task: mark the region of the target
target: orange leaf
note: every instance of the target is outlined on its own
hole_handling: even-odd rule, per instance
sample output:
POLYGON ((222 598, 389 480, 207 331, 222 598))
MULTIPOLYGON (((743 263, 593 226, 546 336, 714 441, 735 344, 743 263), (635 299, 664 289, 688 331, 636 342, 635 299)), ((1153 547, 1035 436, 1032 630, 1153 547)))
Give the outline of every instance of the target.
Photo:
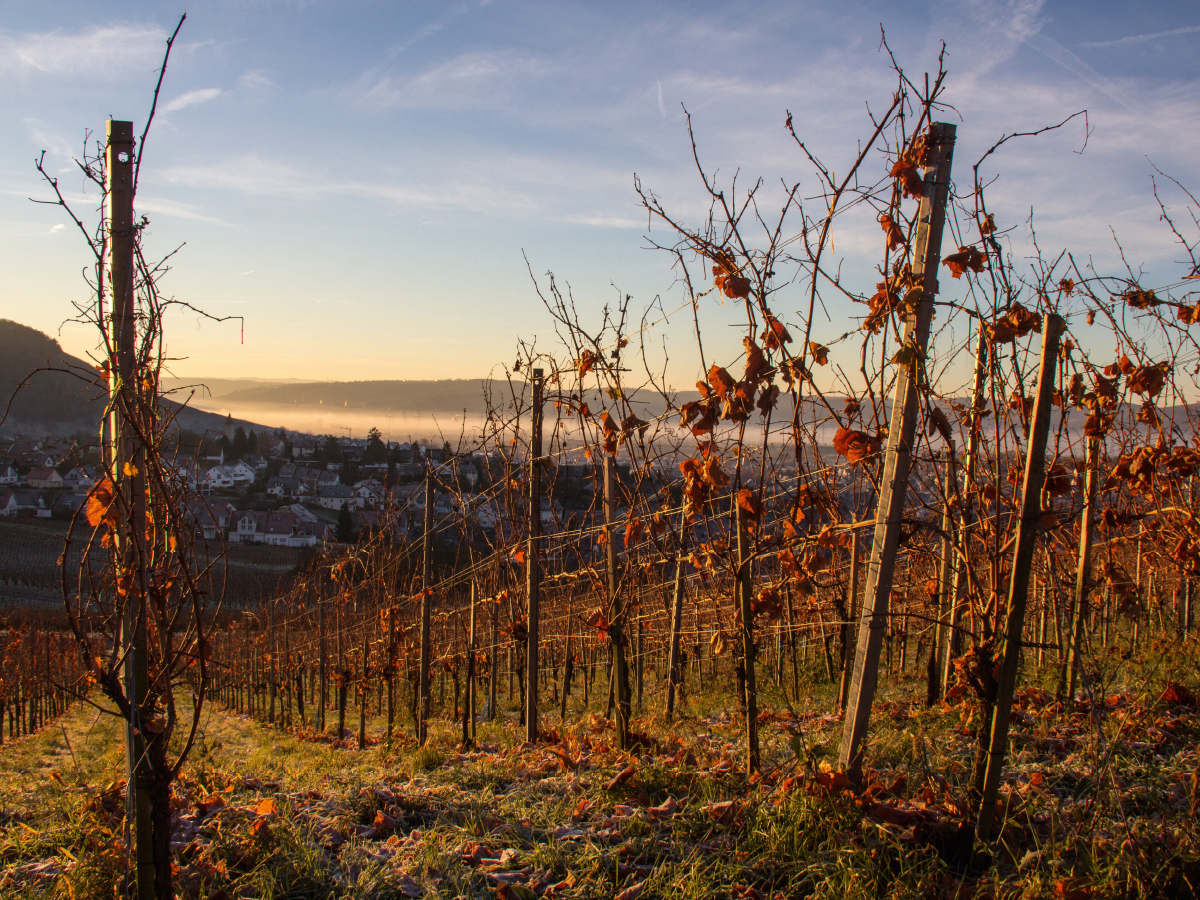
POLYGON ((761 339, 768 350, 781 349, 784 344, 791 341, 792 337, 783 324, 771 314, 767 313, 765 317, 767 327, 762 334, 761 339))
POLYGON ((942 261, 950 270, 954 278, 960 278, 967 268, 976 273, 982 272, 986 262, 986 256, 974 247, 960 247, 958 252, 945 257, 942 261))
POLYGON ((748 514, 751 518, 756 519, 761 515, 762 509, 761 503, 750 489, 744 488, 739 491, 737 502, 739 507, 748 514))
POLYGON ((726 399, 735 382, 725 369, 714 364, 710 367, 709 376, 709 382, 712 388, 720 399, 726 399))
POLYGON ((904 234, 891 215, 885 214, 878 219, 887 238, 888 251, 893 250, 905 244, 904 234))

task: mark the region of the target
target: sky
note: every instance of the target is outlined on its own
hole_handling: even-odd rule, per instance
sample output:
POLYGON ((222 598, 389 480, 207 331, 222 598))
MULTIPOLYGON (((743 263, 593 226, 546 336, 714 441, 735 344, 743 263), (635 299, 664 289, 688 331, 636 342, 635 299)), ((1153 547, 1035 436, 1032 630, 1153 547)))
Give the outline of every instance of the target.
MULTIPOLYGON (((1044 2, 1037 0, 902 2, 522 2, 491 0, 434 3, 213 0, 189 3, 144 155, 137 210, 151 219, 145 241, 152 256, 179 249, 163 291, 218 316, 243 317, 220 325, 181 313, 168 319, 166 337, 175 375, 315 380, 483 377, 514 356, 519 337, 550 345, 554 333, 529 276, 555 272, 591 325, 620 294, 673 311, 682 299, 669 256, 647 244, 667 237, 639 208, 634 175, 687 223, 700 224, 706 208, 682 109, 691 112, 701 161, 721 178, 765 179, 764 200, 784 182, 816 194, 817 180, 782 125, 789 110, 799 135, 835 171, 844 171, 870 127, 868 111, 886 107, 895 81, 879 48, 880 26, 910 76, 934 69, 941 40, 947 43, 947 120, 957 123, 956 180, 969 184, 970 166, 1005 132, 1039 128, 1086 108, 1090 136, 1079 122, 1038 138, 1013 142, 984 163, 992 207, 1016 258, 1030 252, 1026 223, 1032 212, 1042 248, 1112 263, 1117 239, 1134 265, 1166 280, 1181 256, 1160 220, 1149 182, 1155 166, 1200 190, 1200 8, 1193 3, 1044 2)), ((94 218, 97 203, 71 161, 111 116, 144 125, 165 43, 182 10, 165 1, 0 3, 0 78, 6 98, 0 149, 0 315, 58 336, 66 350, 82 355, 96 344, 92 332, 70 322, 73 302, 87 302, 87 249, 60 209, 30 202, 51 196, 32 165, 40 153, 82 215, 94 218)), ((837 233, 843 273, 856 290, 873 291, 878 226, 869 222, 837 233)), ((689 316, 678 314, 658 327, 684 386, 694 378, 689 316)), ((728 311, 711 300, 705 311, 715 353, 741 351, 728 311)), ((832 298, 815 335, 842 333, 860 308, 832 298)), ((800 308, 799 290, 777 297, 784 314, 800 308)))

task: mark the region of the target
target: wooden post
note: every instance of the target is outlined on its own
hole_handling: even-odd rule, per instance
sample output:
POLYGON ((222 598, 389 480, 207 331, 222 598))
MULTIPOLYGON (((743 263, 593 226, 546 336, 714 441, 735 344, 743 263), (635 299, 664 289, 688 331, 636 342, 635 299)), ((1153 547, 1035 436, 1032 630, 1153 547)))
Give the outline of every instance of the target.
POLYGON ((323 593, 323 589, 319 589, 317 600, 318 610, 319 694, 319 702, 316 713, 316 722, 315 727, 318 732, 324 732, 326 727, 327 681, 327 652, 325 628, 325 607, 323 593))
POLYGON ((527 597, 526 678, 526 740, 532 744, 538 740, 538 677, 540 620, 540 581, 541 577, 539 560, 541 527, 541 488, 543 397, 544 379, 542 369, 532 369, 531 445, 529 463, 529 513, 526 555, 527 597))
POLYGON ((616 503, 614 479, 615 461, 611 455, 605 454, 603 479, 607 570, 609 602, 609 629, 613 666, 610 681, 610 698, 615 700, 617 737, 620 750, 628 749, 628 728, 630 712, 630 690, 626 668, 626 660, 623 636, 623 606, 619 588, 615 523, 616 503))
POLYGON ((462 742, 464 749, 473 746, 475 714, 475 694, 476 610, 478 595, 477 581, 473 577, 470 587, 470 603, 466 666, 466 692, 462 732, 462 742))
POLYGON ((1038 648, 1036 657, 1038 669, 1041 669, 1044 664, 1045 653, 1044 652, 1047 639, 1047 611, 1046 607, 1047 599, 1047 588, 1043 585, 1040 592, 1039 614, 1038 625, 1038 648))
POLYGON ((281 697, 281 724, 289 729, 292 725, 292 715, 293 685, 290 673, 291 661, 290 646, 289 611, 285 609, 283 621, 283 639, 282 668, 285 692, 281 697))
MULTIPOLYGON (((1042 494, 1045 470, 1045 450, 1050 424, 1058 363, 1059 339, 1064 326, 1062 318, 1053 313, 1046 313, 1042 322, 1043 340, 1037 392, 1028 439, 1019 525, 1013 555, 1013 566, 1010 578, 1005 631, 1004 653, 998 678, 983 792, 976 828, 976 836, 980 842, 988 841, 995 822, 995 807, 1006 753, 1013 697, 1018 668, 1032 566, 1042 511, 1042 494)), ((1090 509, 1085 511, 1085 517, 1090 517, 1090 509)))
POLYGON ((854 666, 854 646, 850 643, 851 623, 858 618, 859 553, 860 543, 856 528, 850 532, 852 539, 846 605, 849 621, 843 624, 842 632, 843 638, 843 653, 841 679, 839 688, 838 711, 845 710, 848 698, 852 673, 854 666))
POLYGON ((668 668, 668 680, 666 706, 666 718, 669 723, 673 719, 676 700, 676 693, 683 680, 683 672, 681 664, 681 634, 684 598, 684 583, 685 551, 687 542, 688 528, 685 511, 681 518, 679 542, 676 557, 676 567, 673 587, 668 668))
POLYGON ((931 160, 925 174, 912 267, 913 279, 922 286, 915 311, 905 316, 903 343, 911 362, 897 366, 890 427, 881 480, 873 548, 869 564, 847 712, 838 763, 856 781, 861 779, 861 747, 867 731, 877 682, 880 650, 887 624, 897 548, 907 491, 919 404, 918 380, 923 366, 933 312, 933 298, 938 288, 937 275, 956 128, 952 124, 932 123, 927 138, 931 160))
POLYGON ((748 530, 748 513, 736 500, 736 494, 733 501, 737 530, 737 551, 738 567, 736 575, 736 596, 742 620, 741 641, 743 672, 743 690, 747 744, 747 772, 752 773, 760 771, 760 754, 757 717, 756 656, 753 625, 752 596, 752 569, 753 565, 748 530))
POLYGON ((972 523, 975 499, 973 488, 976 467, 979 454, 981 413, 988 373, 989 348, 986 325, 981 322, 978 330, 973 379, 971 411, 973 418, 969 429, 963 480, 965 486, 964 507, 960 516, 958 531, 959 553, 955 556, 953 583, 950 593, 948 631, 941 683, 944 691, 948 686, 953 669, 954 660, 958 657, 961 645, 960 626, 967 582, 966 558, 969 551, 969 527, 972 523))
POLYGON ((1080 523, 1080 542, 1078 555, 1071 627, 1065 672, 1062 680, 1063 696, 1068 703, 1073 702, 1079 672, 1088 600, 1087 579, 1093 540, 1095 504, 1098 485, 1098 468, 1100 439, 1088 437, 1086 455, 1085 496, 1080 523))
POLYGON ((430 683, 431 650, 430 641, 432 570, 432 541, 434 496, 433 473, 426 460, 425 469, 425 499, 423 545, 419 672, 418 671, 419 686, 417 702, 417 736, 419 746, 424 746, 428 738, 428 721, 431 700, 430 683))
MULTIPOLYGON (((791 672, 792 698, 794 702, 799 703, 800 697, 800 681, 799 662, 797 652, 797 632, 795 608, 791 580, 784 584, 787 620, 787 645, 791 672)), ((842 645, 841 649, 843 673, 844 673, 845 662, 847 625, 844 621, 840 632, 842 639, 842 645)))
POLYGON ((389 604, 388 615, 388 635, 386 680, 387 688, 387 739, 390 745, 393 737, 395 714, 395 685, 397 666, 396 658, 397 654, 396 635, 396 604, 394 600, 389 604))
POLYGON ((640 615, 637 622, 636 641, 636 665, 635 670, 637 705, 639 715, 641 714, 643 699, 644 657, 644 628, 640 615))
POLYGON ((944 666, 942 656, 948 630, 945 620, 953 603, 950 594, 952 585, 951 568, 953 564, 954 524, 951 501, 955 494, 956 470, 956 456, 953 441, 948 441, 944 449, 945 465, 942 528, 943 534, 939 568, 937 620, 927 668, 927 705, 932 706, 942 697, 945 688, 942 679, 944 666))
POLYGON ((497 682, 499 670, 498 650, 499 642, 499 603, 494 601, 489 604, 491 608, 491 641, 489 665, 489 693, 487 717, 487 721, 491 722, 495 718, 497 699, 497 682))
MULTIPOLYGON (((103 317, 103 293, 106 287, 112 303, 108 335, 111 372, 110 379, 109 459, 127 516, 115 533, 118 564, 136 590, 129 590, 124 603, 120 639, 124 654, 123 689, 132 709, 125 731, 127 783, 132 786, 137 895, 143 900, 156 896, 155 833, 152 821, 152 772, 140 720, 152 716, 149 682, 147 623, 148 613, 144 592, 143 549, 146 516, 144 451, 135 427, 128 422, 139 390, 137 373, 133 203, 134 138, 132 122, 111 120, 107 124, 106 168, 107 220, 107 279, 102 279, 100 309, 103 317)), ((169 861, 165 884, 170 885, 169 861)))
POLYGON ((274 725, 276 721, 276 711, 278 672, 279 667, 278 660, 278 651, 276 629, 276 601, 274 597, 269 603, 269 649, 270 659, 268 674, 269 705, 268 723, 274 725))
POLYGON ((569 597, 568 602, 562 682, 560 702, 560 723, 565 724, 567 714, 568 700, 571 688, 573 672, 573 661, 571 652, 574 596, 573 592, 569 597))
POLYGON ((364 622, 362 652, 362 661, 360 673, 359 694, 359 715, 358 746, 361 751, 366 748, 366 708, 368 699, 369 657, 369 629, 364 622))
POLYGON ((338 661, 337 679, 338 693, 337 697, 338 707, 338 728, 336 737, 339 741, 343 739, 345 734, 345 717, 347 700, 348 680, 348 674, 346 662, 346 649, 344 639, 342 617, 342 609, 344 598, 338 597, 335 601, 335 621, 336 649, 338 661))

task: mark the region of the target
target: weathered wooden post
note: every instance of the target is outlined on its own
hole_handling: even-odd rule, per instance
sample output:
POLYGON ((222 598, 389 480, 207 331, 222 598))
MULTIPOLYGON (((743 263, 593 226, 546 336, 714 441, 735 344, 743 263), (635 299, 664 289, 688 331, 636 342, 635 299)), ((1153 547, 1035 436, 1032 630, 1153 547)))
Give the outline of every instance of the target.
POLYGON ((1088 602, 1088 591, 1087 580, 1093 540, 1095 503, 1098 486, 1098 467, 1100 439, 1089 437, 1087 441, 1084 507, 1080 518, 1080 539, 1068 652, 1060 693, 1068 703, 1073 702, 1078 677, 1088 602))
POLYGON ((945 687, 942 678, 944 667, 942 658, 948 631, 946 619, 953 604, 950 594, 952 587, 951 568, 953 564, 954 536, 955 527, 952 501, 956 491, 956 455, 953 441, 947 440, 944 450, 945 464, 943 499, 942 541, 939 565, 937 621, 927 669, 927 705, 932 706, 942 697, 945 687))
POLYGON ((752 600, 753 566, 748 528, 749 512, 734 496, 733 504, 736 524, 737 551, 736 596, 741 618, 741 644, 743 673, 742 684, 747 742, 747 773, 759 772, 760 767, 760 752, 758 732, 758 722, 756 670, 756 653, 753 622, 752 600))
POLYGON ((319 680, 319 703, 317 708, 315 729, 319 732, 324 732, 326 727, 327 683, 327 652, 325 628, 325 606, 323 589, 318 588, 317 602, 318 608, 319 680))
POLYGON ((276 711, 278 668, 278 650, 276 630, 276 601, 273 597, 269 602, 269 667, 268 674, 269 706, 268 723, 274 725, 276 721, 276 711))
POLYGON ((427 459, 425 465, 425 496, 422 571, 422 582, 417 714, 417 737, 419 746, 424 746, 428 738, 428 720, 431 702, 430 687, 431 648, 430 641, 432 574, 432 543, 434 496, 433 474, 427 459))
POLYGON ((526 679, 526 740, 531 743, 538 740, 538 673, 540 622, 540 585, 541 487, 543 399, 544 377, 542 369, 532 369, 532 399, 531 444, 529 459, 529 514, 526 556, 527 596, 526 679))
POLYGON ((395 714, 395 684, 397 667, 396 604, 393 599, 388 608, 388 632, 389 636, 387 651, 386 681, 387 691, 387 739, 390 745, 393 737, 395 714))
POLYGON ((472 747, 475 733, 476 669, 475 661, 476 645, 476 609, 478 597, 478 587, 476 579, 472 578, 470 589, 470 603, 466 666, 466 692, 462 732, 462 743, 465 749, 472 747))
POLYGON ((335 600, 335 628, 337 663, 337 686, 338 722, 337 739, 342 740, 345 733, 345 720, 348 684, 348 673, 346 661, 346 653, 345 638, 343 626, 343 611, 344 597, 339 596, 335 600))
POLYGON ((668 668, 668 680, 666 706, 666 716, 668 723, 673 719, 677 691, 683 680, 683 670, 681 664, 681 635, 684 597, 685 565, 685 552, 687 543, 688 525, 685 512, 681 515, 681 520, 672 598, 668 668))
POLYGON ((913 280, 921 285, 913 290, 916 309, 905 316, 902 346, 907 349, 908 363, 899 365, 894 384, 893 403, 878 502, 874 542, 869 564, 845 725, 838 761, 856 782, 861 776, 861 746, 866 733, 877 682, 880 651, 887 624, 897 547, 908 486, 912 452, 919 409, 918 382, 922 372, 933 311, 933 298, 938 289, 937 275, 956 128, 950 123, 931 123, 927 136, 930 161, 925 173, 912 264, 913 280))
POLYGON ((498 650, 499 644, 499 603, 494 599, 489 604, 491 608, 491 638, 489 668, 489 689, 487 719, 490 722, 495 718, 498 688, 497 683, 499 668, 498 650))
POLYGON ((628 727, 630 712, 630 694, 624 645, 623 610, 618 574, 615 522, 616 510, 615 461, 611 455, 605 454, 603 479, 609 614, 609 633, 613 663, 612 676, 610 683, 610 699, 615 694, 616 726, 619 748, 628 749, 628 727))
POLYGON ((568 597, 568 605, 566 627, 562 682, 560 701, 560 721, 565 724, 569 697, 572 683, 573 671, 572 644, 572 628, 574 612, 574 593, 568 597))
POLYGON ((854 663, 854 646, 850 641, 851 623, 858 618, 859 554, 860 543, 857 531, 854 527, 851 531, 850 569, 847 587, 846 607, 849 614, 849 621, 843 624, 842 632, 843 648, 842 668, 838 699, 838 711, 846 709, 854 663))
MULTIPOLYGON (((111 302, 111 317, 107 334, 110 363, 109 459, 113 479, 123 500, 119 505, 123 520, 114 532, 117 563, 129 586, 123 606, 120 642, 124 654, 123 689, 132 709, 125 730, 127 784, 131 787, 136 853, 136 882, 139 899, 148 900, 156 894, 155 831, 152 821, 153 779, 141 719, 152 717, 148 660, 147 607, 144 591, 144 536, 146 528, 146 485, 144 450, 136 426, 129 422, 137 402, 138 380, 137 373, 133 201, 135 164, 133 126, 129 121, 108 121, 105 165, 107 204, 107 278, 100 281, 100 309, 103 316, 103 291, 107 288, 111 302)), ((159 837, 159 842, 168 847, 169 835, 159 837)), ((171 883, 168 859, 165 885, 171 883)))
POLYGON ((959 550, 954 562, 953 584, 950 593, 948 631, 941 683, 944 691, 949 684, 955 659, 959 656, 961 644, 960 625, 968 577, 966 561, 969 550, 969 529, 973 519, 975 499, 973 488, 978 457, 984 392, 988 378, 989 348, 986 323, 979 322, 974 367, 969 428, 963 480, 965 486, 964 507, 959 518, 958 536, 959 550))
POLYGON ((1049 428, 1058 366, 1059 339, 1064 326, 1062 318, 1053 313, 1046 313, 1042 321, 1043 340, 1037 392, 1028 439, 1019 523, 1013 555, 1013 566, 1009 584, 1004 650, 998 678, 982 798, 976 828, 976 836, 982 843, 990 838, 994 824, 996 800, 1006 753, 1013 697, 1024 629, 1029 586, 1038 530, 1042 515, 1042 494, 1045 471, 1045 450, 1049 428))
POLYGON ((362 660, 359 685, 359 714, 358 747, 362 751, 366 746, 366 709, 368 700, 369 672, 369 627, 364 621, 362 649, 362 660))

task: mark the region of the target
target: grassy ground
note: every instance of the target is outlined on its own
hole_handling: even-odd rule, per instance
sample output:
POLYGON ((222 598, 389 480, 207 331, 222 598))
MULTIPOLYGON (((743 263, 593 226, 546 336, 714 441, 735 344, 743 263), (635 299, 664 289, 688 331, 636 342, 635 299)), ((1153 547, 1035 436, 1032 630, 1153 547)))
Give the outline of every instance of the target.
MULTIPOLYGON (((179 893, 196 898, 459 897, 721 898, 798 897, 1193 897, 1200 849, 1195 818, 1200 742, 1195 657, 1173 642, 1149 649, 1144 659, 1105 658, 1093 674, 1092 701, 1062 711, 1041 688, 1054 674, 1031 671, 1015 717, 1014 749, 1005 786, 1005 821, 989 866, 969 867, 965 786, 973 750, 972 705, 963 701, 925 710, 922 684, 912 675, 888 683, 873 716, 867 791, 855 796, 828 769, 842 732, 828 685, 814 685, 797 705, 768 682, 762 693, 763 778, 745 778, 740 724, 730 695, 712 692, 689 699, 685 713, 669 726, 656 714, 662 697, 651 690, 635 728, 646 741, 631 755, 613 749, 614 733, 596 711, 574 708, 566 724, 547 706, 543 722, 558 739, 532 747, 520 743, 515 711, 503 709, 499 722, 478 726, 479 750, 460 753, 457 725, 435 722, 428 747, 419 750, 408 735, 361 751, 273 729, 210 704, 204 714, 201 738, 175 794, 179 893)), ((78 707, 53 727, 0 750, 0 896, 114 898, 125 863, 121 786, 123 751, 115 719, 78 707)), ((373 718, 368 732, 378 736, 383 723, 373 718)))

